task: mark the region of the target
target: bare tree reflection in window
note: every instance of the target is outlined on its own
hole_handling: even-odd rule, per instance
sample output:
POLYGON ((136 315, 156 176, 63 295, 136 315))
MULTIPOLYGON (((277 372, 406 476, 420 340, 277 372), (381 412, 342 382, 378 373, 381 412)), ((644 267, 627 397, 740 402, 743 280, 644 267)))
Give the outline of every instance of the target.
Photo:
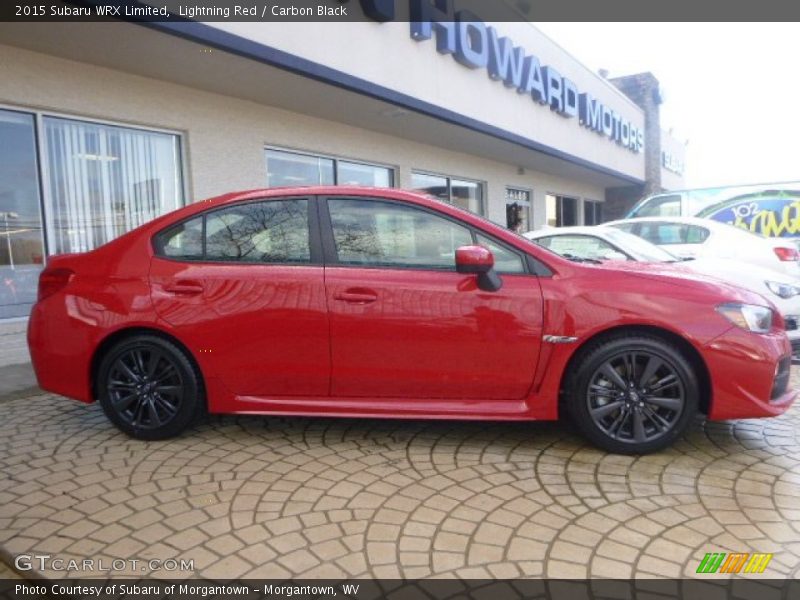
POLYGON ((277 263, 310 263, 307 204, 307 200, 285 200, 250 203, 218 211, 208 217, 206 227, 206 257, 212 260, 228 260, 246 262, 277 263))
POLYGON ((455 248, 472 243, 472 236, 466 228, 441 217, 416 208, 366 200, 346 198, 329 200, 329 207, 338 257, 341 263, 441 269, 455 269, 455 248))

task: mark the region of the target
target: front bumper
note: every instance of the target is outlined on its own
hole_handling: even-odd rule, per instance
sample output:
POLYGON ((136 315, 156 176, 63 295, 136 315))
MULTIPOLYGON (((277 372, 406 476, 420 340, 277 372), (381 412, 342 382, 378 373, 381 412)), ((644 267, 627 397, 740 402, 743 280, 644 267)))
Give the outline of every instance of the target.
POLYGON ((774 332, 767 334, 756 334, 734 327, 706 345, 703 350, 711 379, 712 393, 708 417, 713 420, 766 417, 779 415, 786 411, 798 395, 790 384, 792 346, 785 332, 774 332))

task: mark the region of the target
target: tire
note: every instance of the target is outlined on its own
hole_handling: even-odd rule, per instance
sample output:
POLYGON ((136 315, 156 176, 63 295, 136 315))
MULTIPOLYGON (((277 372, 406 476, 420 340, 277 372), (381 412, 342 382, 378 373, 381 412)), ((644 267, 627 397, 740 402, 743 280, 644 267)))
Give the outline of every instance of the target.
POLYGON ((160 440, 177 436, 194 422, 205 411, 205 396, 200 373, 187 355, 171 341, 152 335, 137 335, 123 340, 112 347, 103 359, 97 373, 97 383, 98 399, 106 415, 121 431, 134 438, 144 440, 160 440))
POLYGON ((574 373, 570 374, 565 391, 566 408, 581 433, 592 443, 606 451, 623 454, 644 454, 660 450, 670 445, 685 432, 698 410, 699 396, 699 382, 694 369, 677 347, 657 337, 636 335, 610 339, 589 348, 578 359, 574 373))

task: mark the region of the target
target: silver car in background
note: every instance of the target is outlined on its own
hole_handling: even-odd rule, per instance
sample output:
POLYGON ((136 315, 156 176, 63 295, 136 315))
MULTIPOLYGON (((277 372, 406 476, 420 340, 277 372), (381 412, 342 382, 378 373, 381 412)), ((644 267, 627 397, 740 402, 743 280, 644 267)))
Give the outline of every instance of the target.
POLYGON ((659 263, 672 263, 677 268, 683 268, 717 278, 727 283, 733 284, 760 294, 775 304, 786 322, 786 330, 796 357, 800 355, 800 280, 789 276, 785 272, 753 264, 742 265, 738 260, 702 256, 694 258, 681 258, 637 236, 605 224, 597 226, 548 228, 523 234, 526 238, 567 258, 582 261, 606 261, 611 260, 659 263))

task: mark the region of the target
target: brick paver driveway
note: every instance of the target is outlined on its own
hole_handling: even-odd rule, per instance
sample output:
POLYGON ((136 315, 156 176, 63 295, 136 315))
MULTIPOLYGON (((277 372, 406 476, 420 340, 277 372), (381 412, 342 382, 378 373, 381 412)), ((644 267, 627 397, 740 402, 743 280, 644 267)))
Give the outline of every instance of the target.
MULTIPOLYGON (((179 439, 153 444, 130 440, 107 423, 98 406, 88 407, 47 394, 0 401, 0 545, 5 559, 20 554, 47 554, 60 559, 194 559, 194 577, 482 577, 691 576, 706 552, 774 552, 767 571, 772 577, 800 577, 800 405, 780 419, 707 424, 700 421, 671 451, 640 458, 609 455, 592 448, 560 424, 495 424, 287 418, 214 418, 179 439)), ((52 576, 87 576, 93 573, 47 571, 52 576)))

